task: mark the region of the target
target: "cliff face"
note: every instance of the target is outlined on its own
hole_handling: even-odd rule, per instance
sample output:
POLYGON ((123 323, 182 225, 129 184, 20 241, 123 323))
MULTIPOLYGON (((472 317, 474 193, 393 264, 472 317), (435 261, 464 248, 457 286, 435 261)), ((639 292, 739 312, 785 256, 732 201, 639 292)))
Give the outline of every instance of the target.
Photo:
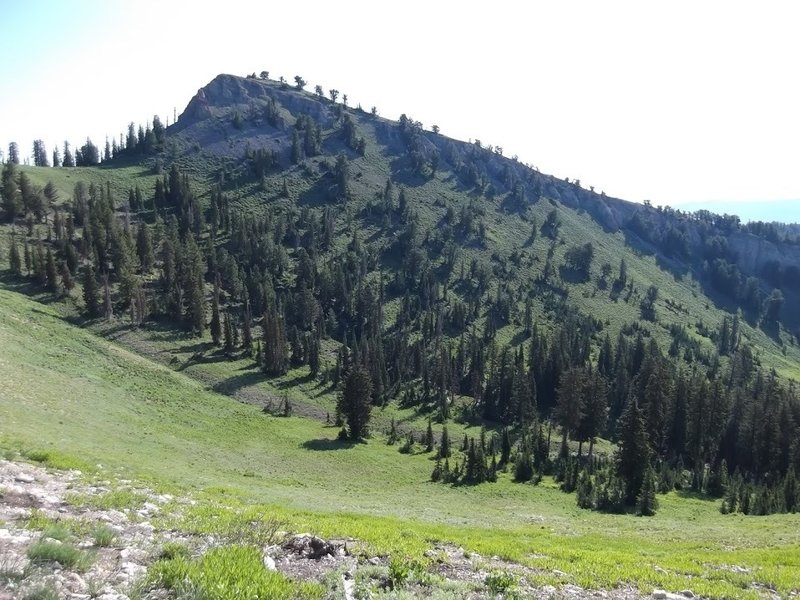
POLYGON ((270 100, 274 99, 290 112, 306 114, 313 117, 323 126, 330 126, 333 122, 328 106, 313 97, 297 93, 293 88, 271 81, 220 74, 196 93, 178 119, 176 131, 180 131, 205 119, 223 116, 234 110, 253 109, 263 108, 270 100))

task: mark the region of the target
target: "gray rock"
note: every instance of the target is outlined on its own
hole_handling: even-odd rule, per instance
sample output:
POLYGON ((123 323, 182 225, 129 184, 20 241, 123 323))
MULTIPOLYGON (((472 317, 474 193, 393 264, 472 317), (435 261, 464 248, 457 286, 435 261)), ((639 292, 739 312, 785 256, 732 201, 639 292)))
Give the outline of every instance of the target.
POLYGON ((342 577, 342 581, 345 600, 355 600, 355 582, 351 575, 349 578, 345 576, 349 573, 345 573, 342 577))
POLYGON ((695 597, 695 595, 691 590, 685 589, 680 592, 680 593, 683 597, 691 599, 695 597))
POLYGON ((667 592, 663 590, 655 589, 652 594, 652 598, 655 600, 666 600, 667 596, 667 592))
POLYGON ((277 567, 275 561, 272 557, 267 554, 263 554, 263 563, 265 568, 270 571, 276 571, 277 567))

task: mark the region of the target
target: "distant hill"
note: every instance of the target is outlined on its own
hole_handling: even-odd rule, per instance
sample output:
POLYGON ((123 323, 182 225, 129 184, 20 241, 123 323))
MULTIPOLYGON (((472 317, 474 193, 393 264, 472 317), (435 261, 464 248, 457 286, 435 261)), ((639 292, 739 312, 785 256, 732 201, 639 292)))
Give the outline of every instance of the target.
MULTIPOLYGON (((630 505, 640 490, 643 465, 659 466, 662 485, 674 478, 698 492, 717 494, 720 472, 737 470, 770 497, 800 462, 800 446, 789 443, 800 431, 800 346, 800 240, 796 228, 761 222, 743 224, 738 217, 630 203, 539 172, 495 147, 452 139, 438 131, 427 131, 408 114, 393 122, 370 110, 345 105, 343 95, 261 78, 219 75, 196 93, 174 125, 130 128, 126 143, 99 166, 50 169, 7 166, 5 179, 19 184, 16 248, 29 259, 17 262, 17 274, 58 295, 68 287, 57 276, 67 270, 80 284, 70 296, 90 324, 124 315, 133 324, 134 345, 172 357, 168 361, 234 392, 254 381, 272 381, 329 421, 343 423, 341 398, 350 376, 356 377, 358 396, 386 413, 379 425, 408 435, 407 451, 425 434, 427 448, 435 444, 427 423, 485 427, 483 441, 461 441, 463 456, 444 480, 473 484, 489 480, 486 430, 515 446, 515 469, 533 454, 528 479, 537 471, 575 479, 566 462, 601 438, 642 443, 633 453, 636 471, 607 481, 625 481, 624 501, 630 505), (548 455, 554 435, 563 439, 558 457, 548 455), (625 431, 643 421, 644 432, 625 431), (40 194, 51 180, 49 201, 40 194)), ((781 505, 763 499, 758 511, 776 512, 781 505)), ((281 410, 292 412, 288 395, 281 410)))
POLYGON ((740 201, 728 203, 722 202, 702 202, 698 201, 685 203, 679 207, 683 210, 693 212, 699 210, 707 210, 719 214, 729 213, 737 215, 743 223, 754 221, 773 222, 777 224, 794 224, 793 232, 796 236, 800 230, 800 199, 790 199, 792 200, 758 201, 740 201))

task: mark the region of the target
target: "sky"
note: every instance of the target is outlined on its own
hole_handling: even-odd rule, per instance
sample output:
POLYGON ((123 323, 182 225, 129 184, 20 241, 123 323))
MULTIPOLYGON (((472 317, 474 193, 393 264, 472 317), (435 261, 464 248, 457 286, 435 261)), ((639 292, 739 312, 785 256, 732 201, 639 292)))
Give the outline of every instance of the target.
POLYGON ((403 113, 452 137, 497 145, 543 172, 573 179, 618 198, 674 207, 700 207, 757 218, 800 221, 800 79, 798 75, 800 6, 793 2, 681 1, 656 3, 636 1, 393 1, 324 0, 203 3, 141 0, 136 2, 0 0, 0 149, 16 140, 23 156, 31 154, 32 139, 42 138, 49 152, 66 139, 79 146, 89 135, 96 144, 125 130, 129 122, 145 123, 156 114, 171 123, 198 90, 220 73, 244 74, 268 70, 271 78, 302 76, 312 89, 317 84, 347 93, 350 105, 376 106, 381 115, 395 120, 403 113))

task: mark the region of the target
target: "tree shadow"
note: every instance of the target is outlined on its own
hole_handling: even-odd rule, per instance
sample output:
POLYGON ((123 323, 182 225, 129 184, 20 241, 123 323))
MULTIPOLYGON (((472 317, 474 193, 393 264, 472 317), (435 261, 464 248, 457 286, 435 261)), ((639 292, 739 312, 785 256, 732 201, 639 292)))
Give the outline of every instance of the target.
POLYGON ((691 499, 714 503, 721 501, 723 497, 716 497, 696 491, 689 489, 683 489, 679 490, 676 490, 676 494, 679 498, 684 499, 691 499))
POLYGON ((587 282, 589 279, 589 274, 585 271, 563 265, 559 267, 559 274, 562 280, 573 285, 587 282))
POLYGON ((327 451, 344 450, 352 448, 358 443, 350 440, 343 441, 336 439, 321 439, 307 440, 301 444, 304 449, 315 451, 327 451))
POLYGON ((264 375, 259 371, 249 371, 220 381, 215 384, 212 389, 216 392, 228 395, 233 395, 239 390, 256 384, 264 380, 264 375))

